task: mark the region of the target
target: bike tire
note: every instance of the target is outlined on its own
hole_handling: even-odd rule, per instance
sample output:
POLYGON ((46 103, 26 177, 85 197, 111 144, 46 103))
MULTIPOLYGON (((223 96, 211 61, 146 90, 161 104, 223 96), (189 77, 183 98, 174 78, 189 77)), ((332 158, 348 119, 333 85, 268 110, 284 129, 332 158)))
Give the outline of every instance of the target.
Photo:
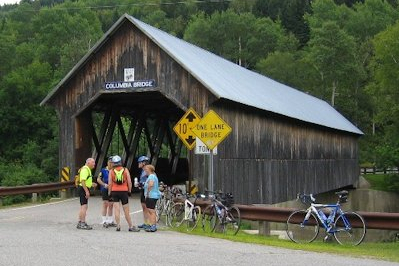
POLYGON ((165 225, 171 227, 171 213, 170 215, 173 205, 174 207, 174 202, 170 200, 167 203, 164 211, 165 215, 165 225))
POLYGON ((194 206, 192 210, 191 211, 191 216, 187 221, 187 231, 192 231, 196 228, 198 224, 201 219, 201 207, 199 206, 194 206))
POLYGON ((363 241, 366 234, 366 227, 365 222, 362 216, 361 216, 355 212, 350 211, 342 213, 338 216, 334 223, 334 236, 337 242, 342 245, 349 245, 354 246, 358 245, 363 241))
POLYGON ((240 211, 237 206, 233 206, 229 208, 228 208, 227 212, 223 220, 223 226, 224 224, 223 232, 227 235, 235 235, 238 233, 241 224, 240 211))
POLYGON ((183 222, 185 213, 184 208, 184 204, 180 202, 179 202, 177 203, 176 203, 171 206, 170 215, 170 219, 169 219, 171 228, 172 227, 175 228, 179 227, 182 223, 183 222))
POLYGON ((300 243, 309 243, 315 240, 318 235, 320 227, 319 222, 315 215, 311 212, 307 221, 304 221, 308 211, 306 210, 297 210, 290 214, 287 220, 286 227, 286 231, 287 235, 293 242, 300 243))
POLYGON ((202 215, 202 225, 203 231, 209 233, 214 231, 216 224, 216 220, 218 219, 216 213, 214 206, 210 205, 203 210, 202 215))
POLYGON ((156 217, 156 222, 158 223, 161 217, 163 210, 163 202, 159 200, 158 200, 155 207, 156 217))

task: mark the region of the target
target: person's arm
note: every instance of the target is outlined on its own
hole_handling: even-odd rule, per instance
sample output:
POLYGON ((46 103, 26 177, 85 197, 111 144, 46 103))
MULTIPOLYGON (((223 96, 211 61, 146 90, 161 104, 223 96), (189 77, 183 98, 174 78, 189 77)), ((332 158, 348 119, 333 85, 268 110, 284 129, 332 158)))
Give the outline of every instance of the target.
POLYGON ((149 194, 152 189, 154 185, 154 181, 155 180, 151 179, 149 180, 148 181, 147 194, 146 196, 148 199, 149 195, 149 194))
POLYGON ((114 171, 109 170, 111 171, 109 171, 108 186, 108 195, 111 195, 112 187, 112 183, 114 171))
POLYGON ((97 183, 98 183, 102 186, 106 188, 108 187, 108 184, 104 182, 103 182, 102 178, 102 174, 101 171, 97 179, 97 183))
POLYGON ((128 192, 130 193, 132 189, 132 185, 130 173, 128 169, 126 168, 125 167, 127 181, 128 185, 128 192))
POLYGON ((82 186, 85 192, 86 196, 85 196, 87 200, 90 196, 90 192, 85 183, 86 182, 82 182, 82 186))

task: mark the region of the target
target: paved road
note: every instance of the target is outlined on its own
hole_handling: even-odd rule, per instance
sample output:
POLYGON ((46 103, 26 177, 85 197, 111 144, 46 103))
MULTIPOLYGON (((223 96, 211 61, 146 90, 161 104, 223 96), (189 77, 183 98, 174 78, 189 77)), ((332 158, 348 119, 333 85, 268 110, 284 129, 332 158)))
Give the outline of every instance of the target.
MULTIPOLYGON (((224 240, 195 236, 167 231, 159 231, 155 233, 149 233, 142 231, 137 233, 127 232, 127 224, 123 220, 121 232, 116 232, 114 228, 105 229, 98 224, 101 219, 100 213, 101 199, 97 197, 92 197, 89 203, 88 224, 94 224, 94 230, 86 231, 76 229, 77 216, 79 205, 77 198, 55 203, 21 208, 0 210, 0 266, 4 266, 75 265, 117 266, 128 265, 274 265, 357 265, 399 265, 399 263, 393 263, 373 260, 352 258, 316 253, 283 249, 265 246, 232 242, 224 240)), ((130 200, 131 215, 135 224, 142 223, 142 218, 138 198, 130 200)))

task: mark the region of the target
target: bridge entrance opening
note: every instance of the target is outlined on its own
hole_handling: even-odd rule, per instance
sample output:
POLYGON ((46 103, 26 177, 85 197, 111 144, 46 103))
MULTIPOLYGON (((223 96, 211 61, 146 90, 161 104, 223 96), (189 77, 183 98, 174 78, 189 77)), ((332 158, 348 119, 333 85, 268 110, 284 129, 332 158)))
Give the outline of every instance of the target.
POLYGON ((139 175, 140 169, 138 169, 137 158, 143 154, 151 158, 150 163, 156 167, 158 179, 168 185, 179 184, 189 179, 189 166, 187 150, 173 130, 174 125, 185 112, 158 91, 133 93, 104 93, 86 109, 77 115, 75 120, 76 128, 76 153, 76 165, 85 160, 84 155, 91 153, 96 162, 94 176, 98 176, 101 168, 105 167, 108 157, 112 155, 121 155, 124 166, 130 170, 132 178, 139 175))

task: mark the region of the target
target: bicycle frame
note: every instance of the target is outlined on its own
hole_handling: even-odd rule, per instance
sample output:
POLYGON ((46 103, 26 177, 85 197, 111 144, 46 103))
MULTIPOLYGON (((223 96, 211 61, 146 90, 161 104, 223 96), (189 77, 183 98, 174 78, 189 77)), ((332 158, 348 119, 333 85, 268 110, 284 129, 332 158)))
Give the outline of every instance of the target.
MULTIPOLYGON (((305 219, 306 222, 309 218, 311 212, 312 213, 316 216, 323 227, 326 231, 328 233, 332 233, 332 234, 336 232, 332 225, 334 222, 337 215, 341 215, 343 212, 339 204, 321 204, 311 203, 311 205, 308 209, 307 208, 308 212, 306 216, 305 219), (330 214, 324 218, 319 213, 319 209, 330 208, 331 210, 330 214)), ((346 229, 352 228, 347 218, 343 214, 342 218, 346 229)))
POLYGON ((192 211, 194 207, 194 203, 192 203, 187 199, 189 198, 186 198, 184 204, 185 202, 185 213, 184 220, 188 220, 192 218, 192 211))

